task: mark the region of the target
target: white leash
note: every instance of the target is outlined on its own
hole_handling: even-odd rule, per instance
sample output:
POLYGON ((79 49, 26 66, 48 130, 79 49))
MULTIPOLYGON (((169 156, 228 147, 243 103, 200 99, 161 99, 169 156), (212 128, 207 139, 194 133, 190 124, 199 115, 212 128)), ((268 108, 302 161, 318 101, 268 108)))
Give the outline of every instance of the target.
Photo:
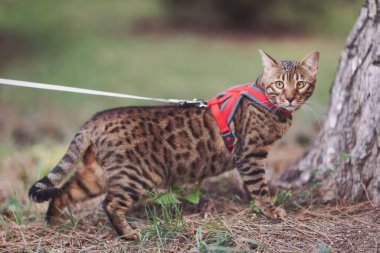
POLYGON ((131 95, 111 92, 107 92, 88 89, 79 88, 50 84, 31 82, 15 80, 7 79, 0 78, 0 84, 13 86, 34 88, 39 89, 52 90, 69 92, 74 93, 87 94, 104 96, 113 97, 127 98, 139 100, 152 101, 167 103, 184 105, 187 104, 196 104, 200 107, 207 107, 207 104, 203 101, 198 99, 190 100, 171 99, 155 98, 131 95))

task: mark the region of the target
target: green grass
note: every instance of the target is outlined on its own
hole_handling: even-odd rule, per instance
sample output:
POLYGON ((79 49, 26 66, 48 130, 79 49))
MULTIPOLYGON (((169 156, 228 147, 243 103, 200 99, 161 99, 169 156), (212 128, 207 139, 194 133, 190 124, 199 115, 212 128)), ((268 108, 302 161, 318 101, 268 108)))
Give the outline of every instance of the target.
MULTIPOLYGON (((286 138, 293 138, 300 132, 310 137, 314 122, 321 119, 328 101, 330 86, 337 68, 339 54, 344 44, 344 38, 303 37, 299 36, 273 39, 262 36, 254 38, 231 38, 231 36, 195 36, 190 33, 182 33, 155 35, 137 35, 131 31, 135 20, 146 17, 159 17, 163 15, 160 6, 157 2, 128 1, 114 1, 110 3, 101 1, 83 2, 60 2, 42 1, 35 3, 22 1, 0 6, 0 36, 2 32, 22 46, 20 51, 9 58, 0 67, 0 77, 14 79, 58 84, 145 96, 188 99, 197 98, 208 99, 230 86, 252 81, 263 71, 258 52, 259 47, 278 59, 290 59, 299 60, 312 50, 321 51, 321 59, 316 90, 311 100, 312 113, 306 107, 295 115, 295 122, 286 138)), ((156 104, 134 100, 102 97, 4 86, 0 85, 0 107, 11 110, 12 116, 0 129, 0 159, 18 151, 20 147, 14 144, 13 134, 15 127, 43 129, 47 126, 64 136, 63 142, 67 144, 81 124, 96 112, 104 109, 129 105, 156 104)), ((40 142, 51 142, 50 136, 40 135, 40 142)), ((36 134, 34 130, 28 134, 36 134)))
POLYGON ((196 234, 196 242, 198 250, 202 253, 213 252, 247 252, 247 251, 239 248, 233 247, 234 243, 233 240, 232 233, 224 228, 220 228, 219 222, 214 223, 208 223, 202 226, 198 227, 196 234), (208 228, 208 231, 206 233, 202 232, 204 227, 208 228))
MULTIPOLYGON (((151 37, 133 37, 120 40, 103 38, 99 41, 80 41, 62 55, 26 58, 15 60, 2 71, 2 77, 24 80, 44 82, 145 96, 188 99, 197 98, 208 99, 230 86, 254 80, 261 73, 262 68, 257 49, 261 48, 280 59, 300 59, 311 50, 319 50, 321 54, 320 69, 316 91, 311 101, 317 105, 310 105, 320 119, 329 96, 328 91, 336 70, 339 52, 343 44, 343 41, 310 40, 292 41, 269 41, 265 39, 259 39, 250 43, 236 44, 228 41, 204 40, 186 35, 182 37, 159 38, 151 37)), ((9 107, 21 118, 32 120, 46 113, 52 122, 58 121, 62 132, 69 138, 79 126, 95 112, 109 108, 128 105, 149 104, 140 101, 116 98, 109 98, 49 91, 39 91, 22 88, 0 86, 0 100, 2 105, 9 107)), ((305 109, 306 113, 298 112, 295 118, 301 121, 299 125, 316 121, 315 116, 305 109)))
MULTIPOLYGON (((314 98, 318 103, 326 104, 328 95, 328 89, 332 81, 337 65, 338 55, 343 43, 320 40, 303 40, 299 43, 292 41, 283 41, 279 42, 262 39, 249 43, 245 43, 240 45, 227 42, 210 40, 205 41, 186 36, 178 38, 129 38, 127 42, 114 40, 98 42, 94 41, 84 41, 77 44, 69 51, 62 55, 40 59, 30 58, 16 60, 2 71, 2 76, 16 79, 56 83, 65 85, 119 92, 156 97, 174 97, 190 99, 194 97, 210 98, 229 86, 254 80, 263 71, 257 51, 258 48, 262 48, 278 59, 300 59, 311 50, 319 50, 321 54, 320 72, 318 78, 318 84, 314 98), (37 65, 33 62, 38 60, 37 65)), ((55 108, 68 107, 62 111, 73 109, 79 106, 87 111, 97 104, 93 111, 108 107, 129 104, 138 104, 142 102, 115 98, 107 98, 84 95, 77 95, 47 91, 35 91, 25 88, 1 87, 1 102, 28 112, 44 109, 48 103, 55 108)))
MULTIPOLYGON (((286 38, 270 38, 263 36, 251 38, 224 36, 196 36, 190 33, 182 32, 158 35, 137 35, 131 31, 135 21, 146 17, 161 18, 164 13, 158 1, 117 1, 107 2, 96 0, 89 2, 78 1, 66 2, 55 2, 43 0, 33 2, 17 1, 0 4, 0 35, 14 43, 18 47, 10 47, 13 51, 12 57, 6 58, 0 67, 0 77, 51 83, 156 97, 167 97, 191 99, 195 97, 207 99, 230 86, 254 80, 263 71, 257 49, 263 49, 278 59, 300 59, 310 51, 317 50, 321 52, 321 60, 316 91, 311 101, 319 105, 314 108, 317 116, 321 115, 328 100, 328 91, 338 64, 339 54, 344 44, 344 38, 303 37, 290 35, 286 38)), ((49 141, 38 145, 22 147, 16 146, 12 135, 15 125, 28 129, 38 124, 43 125, 56 124, 69 141, 77 127, 97 111, 116 106, 153 103, 125 99, 100 97, 51 91, 34 90, 0 85, 0 109, 10 109, 12 113, 8 120, 0 123, 0 159, 10 155, 22 153, 31 154, 43 163, 32 169, 43 173, 58 160, 65 150, 65 146, 56 146, 49 141)), ((307 117, 300 112, 296 118, 313 117, 309 112, 307 117)))
MULTIPOLYGON (((45 82, 155 97, 194 98, 210 98, 229 86, 254 80, 261 73, 262 68, 257 49, 262 48, 278 59, 300 59, 311 50, 321 51, 321 61, 316 92, 313 101, 324 106, 328 100, 328 90, 337 67, 339 53, 343 47, 344 39, 327 39, 294 37, 274 39, 262 37, 238 41, 230 38, 206 37, 197 37, 188 33, 166 34, 159 36, 137 36, 130 31, 134 20, 144 17, 158 17, 162 14, 159 4, 136 1, 104 3, 100 1, 60 3, 42 1, 42 3, 17 2, 9 6, 1 5, 0 31, 7 31, 8 35, 20 39, 27 49, 25 52, 9 59, 1 70, 1 77, 33 81, 45 82)), ((52 120, 62 117, 69 118, 65 127, 74 129, 94 112, 110 107, 147 103, 123 99, 70 94, 50 91, 38 91, 22 88, 0 86, 0 104, 13 108, 22 117, 32 117, 42 111, 51 111, 52 120)), ((316 107, 316 112, 319 116, 324 111, 316 107)))
POLYGON ((178 234, 185 232, 186 225, 183 219, 182 212, 182 206, 180 201, 175 197, 174 193, 170 187, 169 190, 165 192, 157 193, 159 192, 150 192, 147 197, 152 203, 151 205, 146 205, 145 207, 146 217, 149 222, 146 228, 141 231, 142 232, 141 243, 143 244, 153 240, 157 241, 157 247, 162 250, 168 241, 174 240, 178 234))

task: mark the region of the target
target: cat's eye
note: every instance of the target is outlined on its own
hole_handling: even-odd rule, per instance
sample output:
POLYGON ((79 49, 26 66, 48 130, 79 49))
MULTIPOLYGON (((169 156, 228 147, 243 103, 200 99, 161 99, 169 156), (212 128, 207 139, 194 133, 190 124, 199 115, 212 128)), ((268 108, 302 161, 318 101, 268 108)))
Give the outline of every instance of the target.
POLYGON ((306 82, 302 81, 299 81, 297 84, 297 88, 300 89, 301 89, 306 86, 306 82))
POLYGON ((280 89, 284 88, 284 83, 280 81, 276 81, 275 84, 276 88, 280 89))

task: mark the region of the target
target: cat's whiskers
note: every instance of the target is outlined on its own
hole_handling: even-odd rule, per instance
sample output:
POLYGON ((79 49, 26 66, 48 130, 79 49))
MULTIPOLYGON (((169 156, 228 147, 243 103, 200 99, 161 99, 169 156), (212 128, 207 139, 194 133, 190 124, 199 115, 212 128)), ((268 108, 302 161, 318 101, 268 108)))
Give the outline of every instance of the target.
POLYGON ((268 110, 269 111, 265 113, 264 116, 268 121, 270 118, 270 114, 275 114, 280 107, 277 105, 277 103, 276 103, 272 105, 274 105, 274 106, 268 110))
MULTIPOLYGON (((267 121, 268 120, 271 118, 269 117, 271 113, 275 113, 275 111, 271 108, 266 112, 264 114, 264 119, 265 117, 267 121)), ((268 102, 273 103, 273 102, 269 101, 271 100, 264 100, 261 102, 266 103, 268 102)), ((261 103, 253 101, 252 102, 258 105, 262 105, 262 103, 260 102, 261 103)), ((277 107, 276 109, 280 108, 278 107, 276 102, 275 104, 274 102, 274 107, 277 107)))
POLYGON ((317 121, 319 125, 320 130, 322 127, 321 121, 318 117, 316 113, 305 103, 302 105, 306 106, 304 107, 311 111, 317 121))
POLYGON ((280 108, 280 106, 277 106, 275 103, 275 109, 273 113, 276 114, 277 112, 280 108))
POLYGON ((313 119, 311 118, 310 113, 308 113, 304 107, 300 107, 300 108, 302 112, 305 116, 304 115, 305 119, 307 117, 311 125, 313 123, 313 119))
POLYGON ((309 104, 311 108, 313 106, 317 107, 319 108, 314 108, 320 111, 323 111, 325 108, 321 105, 315 102, 310 101, 306 100, 308 101, 303 102, 309 104))
MULTIPOLYGON (((264 112, 264 117, 267 121, 269 118, 269 116, 272 111, 271 107, 267 112, 264 112)), ((269 100, 265 100, 267 101, 262 101, 265 102, 269 102, 269 100)), ((259 104, 258 102, 257 104, 259 104)))

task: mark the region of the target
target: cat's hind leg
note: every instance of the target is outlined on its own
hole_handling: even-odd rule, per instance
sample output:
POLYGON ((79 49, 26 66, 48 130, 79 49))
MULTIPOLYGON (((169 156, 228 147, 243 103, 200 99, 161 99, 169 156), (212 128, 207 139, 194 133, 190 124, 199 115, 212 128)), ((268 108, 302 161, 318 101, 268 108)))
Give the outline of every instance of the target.
MULTIPOLYGON (((154 188, 154 184, 151 177, 150 173, 131 165, 115 169, 111 169, 114 175, 109 177, 108 182, 108 191, 105 199, 103 203, 103 207, 113 227, 121 238, 131 240, 135 240, 140 237, 140 233, 138 230, 131 228, 125 216, 129 210, 139 202, 148 191, 154 188)), ((154 182, 158 183, 159 179, 154 182)))
POLYGON ((60 195, 51 200, 46 215, 46 221, 50 224, 57 225, 61 223, 61 215, 64 209, 70 205, 81 202, 99 196, 105 192, 105 181, 104 170, 100 166, 95 159, 95 156, 90 147, 86 152, 81 163, 77 165, 78 167, 76 173, 62 186, 60 195))
POLYGON ((139 231, 135 229, 131 228, 125 216, 132 205, 133 207, 134 201, 130 199, 129 195, 125 195, 109 193, 103 203, 103 208, 107 215, 112 226, 120 237, 124 239, 130 240, 134 240, 139 239, 141 235, 139 231))

